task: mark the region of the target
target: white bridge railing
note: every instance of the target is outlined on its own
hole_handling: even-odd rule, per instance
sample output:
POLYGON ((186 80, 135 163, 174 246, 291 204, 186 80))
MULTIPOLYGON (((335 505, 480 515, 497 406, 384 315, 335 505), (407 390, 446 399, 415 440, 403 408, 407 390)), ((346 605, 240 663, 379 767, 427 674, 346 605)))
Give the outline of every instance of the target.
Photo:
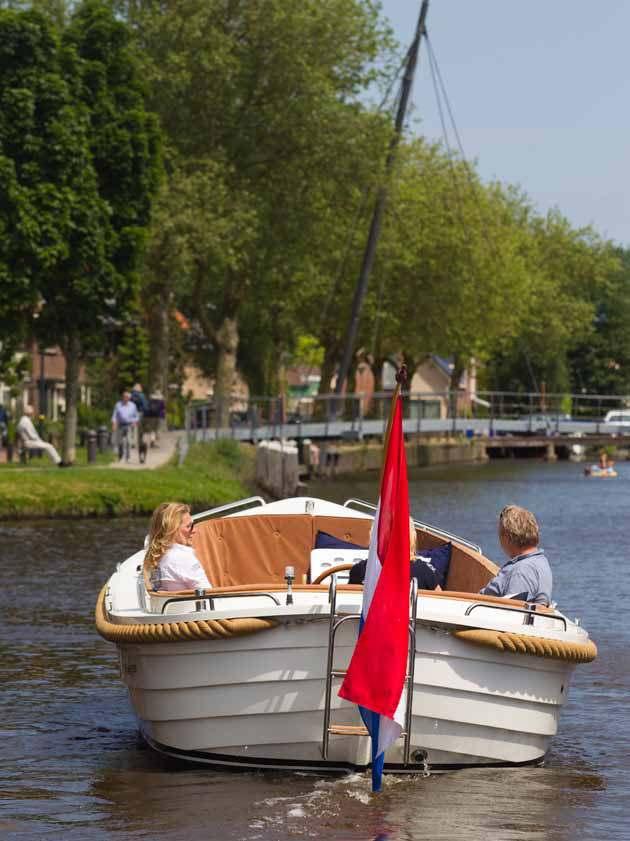
MULTIPOLYGON (((565 395, 501 392, 478 392, 472 395, 462 391, 440 393, 414 392, 405 395, 404 431, 408 434, 432 434, 465 435, 469 437, 532 436, 551 438, 558 436, 608 436, 630 434, 630 415, 617 422, 605 423, 606 414, 612 410, 624 411, 630 404, 630 395, 565 395)), ((254 442, 272 439, 339 439, 356 440, 385 434, 392 393, 380 392, 368 398, 365 394, 329 395, 302 398, 256 397, 246 400, 232 400, 229 413, 212 402, 197 403, 188 407, 186 421, 189 441, 205 441, 223 438, 254 442)))

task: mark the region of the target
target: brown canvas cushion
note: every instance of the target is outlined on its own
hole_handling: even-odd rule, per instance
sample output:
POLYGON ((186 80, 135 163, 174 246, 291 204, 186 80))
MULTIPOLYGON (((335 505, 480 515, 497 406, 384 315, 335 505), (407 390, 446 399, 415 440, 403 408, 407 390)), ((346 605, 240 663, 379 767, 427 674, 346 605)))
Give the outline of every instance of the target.
POLYGON ((255 515, 208 520, 197 525, 193 537, 193 547, 212 585, 218 587, 250 583, 283 582, 285 566, 294 566, 296 582, 303 582, 308 572, 312 542, 312 517, 301 515, 255 515))
MULTIPOLYGON (((323 531, 341 540, 361 546, 368 546, 372 520, 349 517, 294 515, 267 515, 262 514, 213 519, 197 524, 193 538, 193 546, 213 587, 223 587, 267 583, 284 583, 285 566, 294 566, 296 584, 306 583, 308 574, 311 550, 314 546, 317 532, 323 531)), ((498 567, 483 556, 453 542, 446 586, 447 590, 477 593, 496 573, 498 567)), ((422 550, 442 546, 446 543, 444 539, 418 529, 418 552, 422 555, 422 550)))

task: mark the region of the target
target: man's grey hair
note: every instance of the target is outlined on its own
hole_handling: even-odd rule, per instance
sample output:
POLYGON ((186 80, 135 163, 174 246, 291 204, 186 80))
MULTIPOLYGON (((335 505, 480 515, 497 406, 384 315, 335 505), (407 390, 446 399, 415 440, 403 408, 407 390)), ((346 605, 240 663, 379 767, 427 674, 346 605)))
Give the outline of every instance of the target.
POLYGON ((514 505, 507 505, 502 510, 499 517, 499 533, 503 535, 509 543, 519 548, 523 548, 538 545, 540 538, 540 533, 538 523, 534 514, 524 508, 514 505))

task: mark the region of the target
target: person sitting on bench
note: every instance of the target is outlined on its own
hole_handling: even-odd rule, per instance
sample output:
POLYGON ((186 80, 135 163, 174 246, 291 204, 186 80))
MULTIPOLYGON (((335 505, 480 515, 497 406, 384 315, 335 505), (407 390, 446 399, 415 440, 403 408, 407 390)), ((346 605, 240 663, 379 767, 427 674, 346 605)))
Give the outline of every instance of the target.
POLYGON ((25 450, 40 450, 45 452, 56 465, 62 466, 62 460, 59 454, 53 445, 43 440, 39 435, 32 421, 34 410, 32 406, 25 406, 24 412, 17 425, 16 431, 25 450))

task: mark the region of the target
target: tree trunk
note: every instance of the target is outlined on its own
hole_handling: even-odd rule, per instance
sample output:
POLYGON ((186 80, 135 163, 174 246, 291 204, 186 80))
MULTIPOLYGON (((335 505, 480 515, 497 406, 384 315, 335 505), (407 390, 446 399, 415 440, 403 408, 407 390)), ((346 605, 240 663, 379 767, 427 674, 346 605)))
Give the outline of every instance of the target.
MULTIPOLYGON (((331 394, 331 380, 335 370, 339 352, 338 343, 333 341, 324 343, 324 357, 321 368, 321 376, 318 391, 318 396, 331 394)), ((328 414, 330 404, 322 400, 316 400, 314 407, 314 417, 319 420, 324 419, 328 414)))
POLYGON ((459 390, 461 378, 465 370, 465 363, 463 358, 456 353, 453 358, 453 367, 451 372, 450 387, 451 417, 456 417, 458 413, 458 404, 459 390))
POLYGON ((236 369, 236 365, 239 336, 237 319, 225 316, 216 334, 216 343, 218 354, 215 386, 214 391, 215 410, 216 414, 215 424, 221 427, 226 427, 230 425, 230 418, 231 398, 236 369))
POLYGON ((79 374, 81 359, 80 341, 77 335, 70 335, 64 349, 64 354, 66 366, 65 375, 65 412, 62 460, 69 465, 75 462, 76 456, 77 412, 79 385, 79 374))
POLYGON ((164 399, 168 399, 170 324, 170 310, 171 306, 170 295, 167 291, 163 290, 164 294, 160 295, 156 294, 152 296, 152 301, 149 307, 148 320, 150 343, 149 369, 147 386, 149 396, 156 391, 160 391, 164 399))

